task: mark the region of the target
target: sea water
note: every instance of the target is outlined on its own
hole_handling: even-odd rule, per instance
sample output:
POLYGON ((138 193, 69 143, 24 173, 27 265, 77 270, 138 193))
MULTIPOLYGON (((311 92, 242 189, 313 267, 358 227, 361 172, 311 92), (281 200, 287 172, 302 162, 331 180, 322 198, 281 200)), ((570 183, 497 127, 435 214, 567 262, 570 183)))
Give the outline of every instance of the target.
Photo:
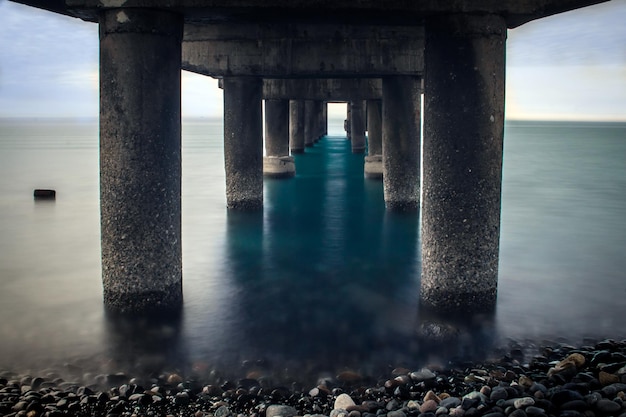
POLYGON ((60 119, 1 119, 0 128, 0 367, 13 369, 42 368, 65 362, 82 362, 111 371, 208 370, 237 373, 242 363, 260 363, 276 374, 316 374, 349 368, 368 373, 390 366, 417 366, 426 360, 447 360, 446 355, 471 355, 510 340, 538 343, 548 339, 579 343, 584 338, 625 338, 626 330, 626 123, 507 122, 505 132, 498 307, 477 333, 467 335, 449 351, 427 352, 418 331, 422 318, 418 312, 420 263, 419 214, 387 213, 384 207, 382 183, 363 178, 363 155, 352 154, 340 120, 330 120, 329 135, 296 159, 297 177, 288 180, 264 180, 264 209, 254 214, 226 211, 221 119, 184 120, 182 141, 183 265, 184 309, 182 317, 168 321, 109 317, 103 312, 100 270, 98 150, 97 121, 60 119), (34 188, 54 188, 58 194, 54 201, 33 200, 34 188))

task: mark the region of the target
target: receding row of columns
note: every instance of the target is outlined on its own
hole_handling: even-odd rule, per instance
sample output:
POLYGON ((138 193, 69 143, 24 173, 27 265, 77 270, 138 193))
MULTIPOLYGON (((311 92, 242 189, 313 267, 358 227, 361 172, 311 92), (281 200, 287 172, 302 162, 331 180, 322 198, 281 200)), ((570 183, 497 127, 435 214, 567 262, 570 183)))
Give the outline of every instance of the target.
MULTIPOLYGON (((181 131, 180 78, 183 19, 176 13, 139 8, 103 10, 100 20, 100 166, 102 263, 105 305, 113 311, 163 311, 179 309, 182 304, 181 221, 181 131)), ((441 310, 461 308, 472 310, 489 309, 495 305, 499 237, 504 101, 504 57, 506 30, 503 18, 493 15, 477 16, 457 15, 426 19, 426 47, 422 222, 422 271, 421 298, 424 305, 441 310)), ((418 77, 399 75, 383 77, 383 103, 370 103, 367 118, 373 133, 382 120, 381 148, 385 201, 390 209, 415 209, 419 207, 420 86, 418 77)), ((224 79, 224 143, 227 205, 229 209, 259 209, 263 204, 262 80, 256 77, 229 77, 224 79)), ((325 113, 319 102, 266 102, 266 111, 286 122, 268 126, 267 137, 281 137, 266 149, 268 157, 281 157, 304 149, 321 136, 320 124, 303 115, 325 113)), ((351 138, 355 152, 365 150, 364 134, 365 114, 363 103, 353 102, 351 106, 351 138)), ((377 156, 378 138, 370 138, 370 156, 377 156)))

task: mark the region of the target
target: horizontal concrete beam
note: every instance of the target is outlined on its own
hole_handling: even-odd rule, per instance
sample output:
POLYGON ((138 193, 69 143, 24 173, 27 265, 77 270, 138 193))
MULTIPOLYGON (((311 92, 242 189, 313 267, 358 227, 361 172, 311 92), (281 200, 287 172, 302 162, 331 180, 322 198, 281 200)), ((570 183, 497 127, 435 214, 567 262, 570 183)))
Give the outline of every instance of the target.
POLYGON ((99 13, 105 8, 130 7, 141 7, 161 9, 172 9, 184 14, 186 22, 264 21, 271 22, 289 22, 306 21, 355 23, 366 24, 413 24, 420 19, 436 14, 468 13, 473 14, 498 14, 504 18, 508 27, 513 28, 529 21, 603 2, 608 0, 423 0, 417 1, 395 0, 360 0, 356 2, 352 0, 181 0, 174 1, 168 0, 11 0, 16 2, 82 18, 91 21, 97 21, 99 13))
POLYGON ((346 79, 265 79, 263 85, 263 97, 266 99, 299 99, 329 101, 344 101, 359 100, 382 99, 382 83, 381 79, 371 79, 367 78, 353 79, 344 78, 346 79))
POLYGON ((379 26, 312 24, 242 24, 223 23, 207 25, 186 24, 183 45, 183 69, 211 76, 260 76, 266 78, 312 78, 361 77, 368 78, 399 74, 420 76, 423 71, 424 30, 422 26, 379 26))

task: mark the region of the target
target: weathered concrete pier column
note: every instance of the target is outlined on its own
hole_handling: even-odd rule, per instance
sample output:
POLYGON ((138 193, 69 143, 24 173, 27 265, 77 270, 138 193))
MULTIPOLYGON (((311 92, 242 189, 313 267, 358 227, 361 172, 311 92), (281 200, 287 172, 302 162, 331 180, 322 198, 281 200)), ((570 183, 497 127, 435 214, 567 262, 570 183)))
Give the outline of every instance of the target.
POLYGON ((312 100, 305 100, 305 126, 304 130, 305 142, 305 147, 311 147, 314 145, 316 138, 315 136, 317 131, 317 115, 315 111, 315 102, 312 100))
POLYGON ((321 131, 321 136, 324 136, 328 134, 328 103, 326 102, 322 102, 322 109, 321 118, 322 116, 321 126, 322 130, 321 131))
POLYGON ((365 108, 363 100, 350 101, 351 136, 351 145, 352 153, 365 153, 366 141, 365 132, 366 128, 365 119, 365 108))
POLYGON ((265 149, 266 155, 263 160, 263 175, 268 177, 279 178, 287 178, 295 176, 295 167, 294 158, 289 155, 289 100, 283 99, 267 99, 265 102, 265 149))
POLYGON ((504 115, 506 24, 500 16, 453 15, 428 20, 426 27, 424 138, 423 153, 424 173, 423 186, 421 303, 424 307, 445 312, 464 312, 494 310, 496 299, 500 227, 502 159, 504 115))
POLYGON ((252 210, 261 208, 263 203, 263 147, 262 124, 262 79, 254 77, 226 77, 223 82, 224 90, 224 147, 227 207, 231 209, 252 210))
POLYGON ((322 122, 323 114, 323 106, 324 102, 319 100, 314 100, 313 109, 315 119, 314 126, 314 142, 318 142, 323 135, 323 120, 322 122))
POLYGON ((368 154, 365 158, 364 169, 364 174, 366 178, 375 179, 382 179, 383 175, 382 160, 382 100, 367 100, 367 126, 368 136, 367 140, 368 146, 368 154))
POLYGON ((291 154, 304 153, 305 143, 305 107, 304 100, 290 100, 289 107, 290 105, 289 124, 289 143, 291 154))
POLYGON ((346 118, 344 121, 344 129, 346 132, 346 136, 348 140, 351 140, 351 107, 349 101, 346 106, 346 118))
POLYGON ((102 272, 105 307, 111 311, 151 313, 179 310, 182 304, 181 211, 181 48, 183 20, 178 14, 148 9, 109 9, 100 14, 100 172, 101 230, 102 272))
POLYGON ((418 77, 398 75, 383 78, 383 123, 382 146, 384 199, 388 210, 409 211, 419 210, 420 200, 420 131, 421 83, 418 77))

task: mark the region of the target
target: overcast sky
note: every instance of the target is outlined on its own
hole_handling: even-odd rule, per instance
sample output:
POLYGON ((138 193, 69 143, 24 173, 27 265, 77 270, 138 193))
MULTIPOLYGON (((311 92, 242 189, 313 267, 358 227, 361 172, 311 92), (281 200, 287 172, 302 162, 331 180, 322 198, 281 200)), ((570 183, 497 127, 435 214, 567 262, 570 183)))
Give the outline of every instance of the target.
MULTIPOLYGON (((626 120, 626 0, 613 0, 605 3, 535 21, 509 31, 507 45, 507 69, 506 116, 511 119, 596 120, 626 120)), ((0 117, 98 117, 98 36, 97 25, 10 2, 5 0, 0 0, 0 117)), ((222 116, 222 95, 216 80, 183 71, 183 116, 222 116)))

